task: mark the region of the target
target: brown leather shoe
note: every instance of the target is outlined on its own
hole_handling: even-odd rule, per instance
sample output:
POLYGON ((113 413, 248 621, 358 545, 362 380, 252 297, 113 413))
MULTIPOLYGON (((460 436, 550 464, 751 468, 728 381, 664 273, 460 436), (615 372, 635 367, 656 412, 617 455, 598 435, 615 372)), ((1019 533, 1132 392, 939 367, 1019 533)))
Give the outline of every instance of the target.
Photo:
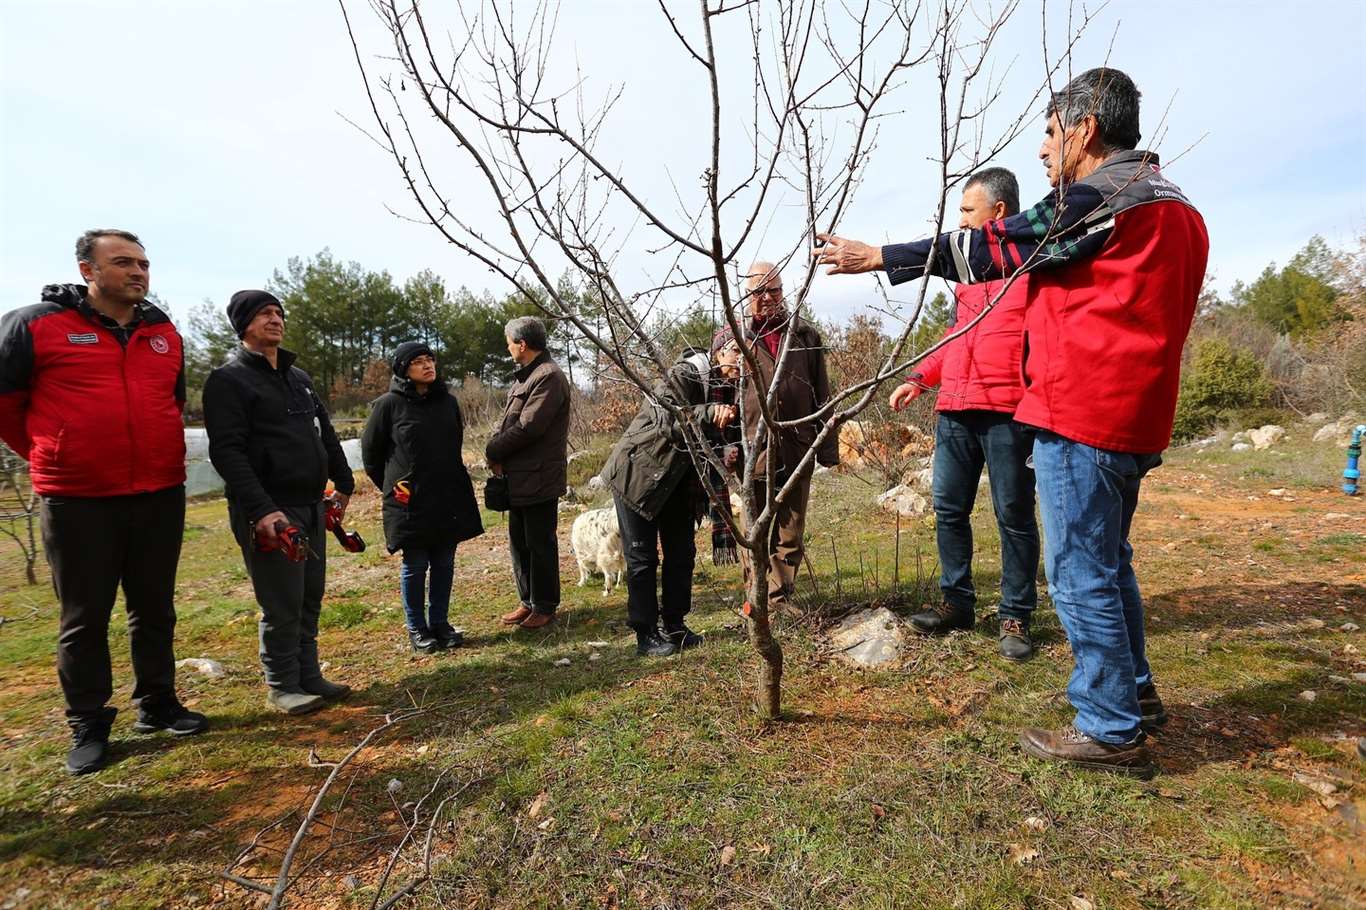
POLYGON ((512 612, 503 615, 500 620, 502 624, 509 625, 519 625, 524 620, 532 615, 532 610, 525 606, 520 606, 512 612))
POLYGON ((520 628, 528 630, 533 630, 542 628, 550 624, 554 618, 554 614, 538 613, 533 612, 519 624, 520 628))
POLYGON ((1073 764, 1084 768, 1122 774, 1147 780, 1152 778, 1157 770, 1146 747, 1142 743, 1142 736, 1127 744, 1113 745, 1098 741, 1069 725, 1058 732, 1034 728, 1025 729, 1021 732, 1019 740, 1022 750, 1039 759, 1073 764))

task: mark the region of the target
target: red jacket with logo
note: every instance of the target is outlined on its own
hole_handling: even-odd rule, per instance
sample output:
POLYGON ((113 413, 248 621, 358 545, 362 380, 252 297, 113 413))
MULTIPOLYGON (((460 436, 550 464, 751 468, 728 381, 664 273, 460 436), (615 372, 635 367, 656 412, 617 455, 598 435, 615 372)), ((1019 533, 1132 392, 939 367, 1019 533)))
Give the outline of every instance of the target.
POLYGON ((1014 419, 1100 449, 1141 454, 1159 453, 1169 445, 1177 399, 1181 353, 1192 321, 1209 254, 1205 222, 1179 188, 1162 176, 1153 153, 1135 150, 1112 154, 1095 172, 1058 190, 1026 212, 986 224, 976 231, 958 231, 914 243, 883 246, 884 265, 893 284, 923 276, 931 247, 938 248, 932 272, 956 281, 975 283, 1027 270, 1029 282, 1023 351, 1024 392, 1014 419))
POLYGON ((919 364, 909 379, 926 386, 940 386, 935 409, 942 412, 974 410, 1014 413, 1023 393, 1020 367, 1026 306, 1027 276, 1021 274, 1006 288, 1004 281, 990 281, 975 285, 960 284, 955 287, 956 319, 943 337, 962 331, 1004 290, 1004 294, 987 315, 967 333, 935 351, 919 364))
POLYGON ((85 299, 85 287, 77 285, 51 285, 44 288, 41 303, 9 312, 0 317, 0 438, 29 463, 31 481, 38 494, 77 497, 105 497, 156 491, 183 484, 186 476, 182 410, 185 397, 182 338, 163 311, 151 304, 140 305, 141 319, 125 345, 98 318, 85 299))

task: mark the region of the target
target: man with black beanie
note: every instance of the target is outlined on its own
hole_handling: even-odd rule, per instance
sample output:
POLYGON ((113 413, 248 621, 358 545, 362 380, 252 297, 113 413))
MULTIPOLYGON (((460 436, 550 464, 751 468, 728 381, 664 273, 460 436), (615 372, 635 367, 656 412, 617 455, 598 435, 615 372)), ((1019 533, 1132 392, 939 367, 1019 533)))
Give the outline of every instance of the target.
POLYGON ((262 613, 259 626, 260 654, 269 691, 268 704, 290 715, 305 714, 349 693, 350 689, 322 678, 316 641, 327 564, 323 497, 328 478, 334 482, 343 511, 354 488, 353 478, 328 415, 306 372, 294 365, 296 354, 280 347, 286 324, 280 300, 262 290, 244 290, 234 294, 227 308, 228 318, 243 344, 230 361, 211 372, 204 387, 203 400, 210 459, 224 480, 231 527, 239 545, 262 613), (307 541, 298 561, 289 552, 290 529, 297 529, 307 541))

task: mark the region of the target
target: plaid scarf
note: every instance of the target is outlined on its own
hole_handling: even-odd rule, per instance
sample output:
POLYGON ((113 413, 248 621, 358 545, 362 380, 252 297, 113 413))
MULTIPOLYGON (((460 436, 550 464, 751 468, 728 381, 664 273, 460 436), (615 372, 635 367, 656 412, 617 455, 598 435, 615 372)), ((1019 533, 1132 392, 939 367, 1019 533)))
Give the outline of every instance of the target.
MULTIPOLYGON (((708 509, 712 530, 712 554, 713 564, 718 566, 738 563, 738 550, 735 538, 726 522, 721 508, 708 497, 708 509)), ((709 385, 709 402, 717 404, 735 404, 737 397, 737 384, 733 381, 725 380, 717 376, 709 385)), ((723 457, 726 447, 739 441, 739 422, 730 424, 722 433, 720 441, 712 447, 718 459, 723 457)), ((714 488, 725 491, 725 479, 715 467, 709 465, 710 478, 714 488)), ((729 502, 724 508, 729 512, 729 502)))

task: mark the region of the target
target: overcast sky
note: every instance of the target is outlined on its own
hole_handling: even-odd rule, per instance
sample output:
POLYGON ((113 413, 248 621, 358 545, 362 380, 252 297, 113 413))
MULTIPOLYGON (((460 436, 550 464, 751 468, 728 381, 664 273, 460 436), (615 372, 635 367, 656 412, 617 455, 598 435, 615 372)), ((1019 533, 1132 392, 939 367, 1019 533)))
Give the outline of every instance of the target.
MULTIPOLYGON (((397 219, 385 209, 413 210, 391 162, 340 115, 365 122, 368 112, 336 0, 0 0, 0 220, 0 310, 34 302, 43 283, 78 280, 71 245, 87 226, 118 226, 141 234, 153 263, 152 286, 178 317, 203 298, 222 304, 235 289, 262 285, 288 259, 324 249, 403 279, 428 266, 457 286, 506 292, 499 279, 445 244, 430 229, 397 219)), ((1212 239, 1211 267, 1222 287, 1290 257, 1315 232, 1341 247, 1366 230, 1366 84, 1359 75, 1366 32, 1365 0, 1297 4, 1251 0, 1112 0, 1093 24, 1075 57, 1078 70, 1103 60, 1130 73, 1143 92, 1145 143, 1170 104, 1161 152, 1169 156, 1201 141, 1166 170, 1204 213, 1212 239)), ((561 16, 557 54, 582 66, 593 92, 617 83, 624 89, 609 132, 611 155, 649 194, 669 193, 670 179, 693 186, 706 141, 696 68, 678 49, 653 3, 637 0, 566 0, 561 16)), ((919 82, 905 88, 883 128, 877 160, 839 232, 875 242, 923 237, 933 208, 936 101, 919 82)), ((1025 0, 1000 49, 1024 93, 1041 76, 1038 0, 1025 0)), ((998 161, 1018 173, 1026 205, 1047 191, 1036 154, 1042 129, 1036 122, 998 161)), ((836 319, 864 305, 867 286, 846 277, 817 284, 816 315, 836 319)), ((350 0, 371 52, 382 47, 365 3, 350 0)), ((472 220, 486 224, 490 205, 472 184, 464 205, 472 220)), ((669 1, 687 16, 696 4, 669 1)))

